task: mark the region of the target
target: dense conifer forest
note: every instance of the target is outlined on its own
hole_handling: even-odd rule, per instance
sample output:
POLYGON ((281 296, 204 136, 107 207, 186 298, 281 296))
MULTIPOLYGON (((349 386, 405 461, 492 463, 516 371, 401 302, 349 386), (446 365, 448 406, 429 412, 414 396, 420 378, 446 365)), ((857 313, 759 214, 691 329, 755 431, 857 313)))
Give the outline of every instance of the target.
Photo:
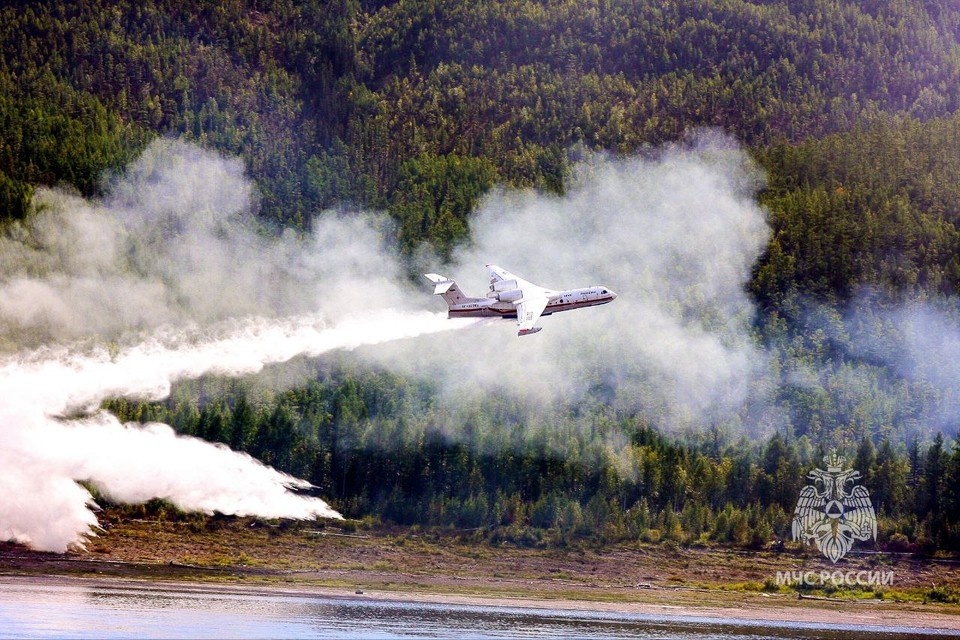
POLYGON ((698 127, 717 127, 743 143, 768 176, 760 197, 774 232, 748 283, 758 315, 750 321, 754 337, 782 371, 774 396, 785 426, 759 437, 709 424, 687 434, 662 430, 656 419, 607 408, 601 389, 577 406, 560 406, 533 421, 518 399, 497 397, 463 410, 452 430, 431 380, 397 375, 339 357, 312 363, 311 382, 287 391, 213 379, 181 384, 164 403, 107 402, 123 420, 168 422, 179 432, 225 443, 310 482, 348 516, 390 523, 478 530, 490 539, 528 545, 637 540, 760 546, 789 537, 791 513, 806 476, 838 442, 872 496, 880 519, 879 547, 930 552, 960 549, 960 407, 951 392, 890 366, 883 350, 896 349, 898 320, 880 311, 920 301, 960 319, 960 9, 951 1, 733 0, 634 2, 614 0, 408 1, 78 1, 6 2, 0 12, 0 219, 6 226, 34 215, 31 198, 39 186, 65 186, 92 197, 159 135, 180 138, 242 159, 258 190, 262 233, 307 232, 320 210, 384 210, 394 220, 397 246, 409 256, 425 241, 442 257, 470 237, 469 216, 483 196, 498 185, 564 194, 575 156, 582 151, 629 155, 680 139, 698 127), (856 348, 853 334, 876 336, 874 351, 856 348), (815 372, 800 384, 793 371, 815 372))

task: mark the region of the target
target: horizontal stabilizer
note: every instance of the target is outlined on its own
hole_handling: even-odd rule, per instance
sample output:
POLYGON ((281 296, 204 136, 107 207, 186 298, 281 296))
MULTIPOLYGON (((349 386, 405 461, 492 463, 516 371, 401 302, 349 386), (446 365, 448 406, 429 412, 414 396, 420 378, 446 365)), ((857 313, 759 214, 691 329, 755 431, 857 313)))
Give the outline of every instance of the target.
POLYGON ((455 283, 454 281, 438 274, 431 273, 423 275, 435 285, 434 294, 437 295, 441 295, 447 292, 455 283))
POLYGON ((542 330, 542 327, 536 326, 528 329, 520 329, 518 332, 518 336, 522 336, 534 334, 542 330))

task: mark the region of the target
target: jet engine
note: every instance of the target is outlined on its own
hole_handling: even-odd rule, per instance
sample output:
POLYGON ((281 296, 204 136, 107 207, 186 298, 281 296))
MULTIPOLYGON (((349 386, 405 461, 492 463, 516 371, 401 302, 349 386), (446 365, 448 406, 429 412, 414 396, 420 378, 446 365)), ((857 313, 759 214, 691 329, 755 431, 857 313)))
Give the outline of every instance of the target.
POLYGON ((488 298, 495 298, 501 302, 515 302, 523 297, 523 291, 520 290, 520 284, 515 280, 494 280, 490 282, 490 291, 487 295, 488 298))
POLYGON ((505 291, 518 289, 518 283, 516 279, 512 279, 508 280, 502 280, 491 283, 490 287, 491 291, 497 293, 505 291))
POLYGON ((496 299, 503 302, 513 302, 522 298, 523 296, 522 290, 518 288, 518 282, 514 279, 491 282, 490 291, 487 295, 487 297, 496 299))
POLYGON ((505 291, 497 293, 497 299, 503 302, 514 302, 522 298, 523 294, 522 290, 518 289, 513 289, 505 291))

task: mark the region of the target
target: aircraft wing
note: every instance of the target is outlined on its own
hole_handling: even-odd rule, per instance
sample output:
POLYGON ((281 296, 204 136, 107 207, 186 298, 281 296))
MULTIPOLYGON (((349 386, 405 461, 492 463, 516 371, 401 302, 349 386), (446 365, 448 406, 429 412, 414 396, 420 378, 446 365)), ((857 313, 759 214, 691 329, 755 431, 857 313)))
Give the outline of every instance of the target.
POLYGON ((533 288, 540 289, 540 288, 494 264, 487 265, 489 271, 491 284, 502 281, 516 281, 518 288, 525 291, 529 288, 533 288))
POLYGON ((515 279, 514 276, 505 270, 493 264, 487 264, 491 279, 492 282, 504 280, 515 279))
POLYGON ((531 297, 524 297, 516 302, 519 332, 518 330, 518 336, 528 335, 539 331, 543 328, 535 326, 550 299, 542 293, 531 297))
POLYGON ((535 285, 507 271, 496 265, 488 264, 491 286, 492 290, 502 282, 518 293, 519 297, 514 302, 517 312, 519 330, 518 335, 526 335, 538 332, 542 328, 535 326, 550 300, 559 296, 558 292, 535 285))

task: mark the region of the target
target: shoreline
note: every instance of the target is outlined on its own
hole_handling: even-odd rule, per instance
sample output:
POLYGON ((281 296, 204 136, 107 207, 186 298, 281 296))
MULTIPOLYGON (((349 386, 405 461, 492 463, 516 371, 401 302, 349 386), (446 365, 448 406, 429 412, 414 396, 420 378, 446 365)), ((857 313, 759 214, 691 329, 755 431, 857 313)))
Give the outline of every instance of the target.
POLYGON ((960 637, 960 605, 953 596, 960 591, 960 569, 955 559, 921 559, 899 554, 852 554, 836 566, 815 555, 795 550, 787 553, 634 544, 597 547, 531 548, 492 544, 476 537, 397 529, 366 530, 356 533, 310 523, 276 525, 245 518, 209 519, 203 521, 133 520, 113 516, 100 536, 90 541, 87 551, 71 551, 63 554, 36 552, 12 543, 0 543, 0 583, 85 584, 99 588, 170 589, 284 596, 345 598, 440 605, 485 606, 678 619, 693 616, 735 626, 739 624, 853 625, 860 628, 906 627, 960 637), (778 588, 768 582, 777 571, 836 570, 847 571, 895 571, 894 586, 828 594, 778 588), (951 597, 945 602, 919 596, 937 588, 951 597))

